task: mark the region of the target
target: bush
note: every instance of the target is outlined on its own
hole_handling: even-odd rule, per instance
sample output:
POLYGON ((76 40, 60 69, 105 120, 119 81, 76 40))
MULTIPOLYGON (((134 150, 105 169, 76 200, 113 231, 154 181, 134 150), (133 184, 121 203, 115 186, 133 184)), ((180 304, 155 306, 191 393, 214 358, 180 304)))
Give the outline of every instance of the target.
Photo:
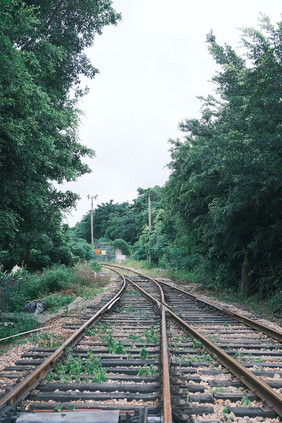
POLYGON ((19 293, 11 297, 11 309, 14 310, 20 311, 26 303, 39 298, 47 294, 56 292, 65 289, 73 287, 81 282, 81 280, 78 274, 74 272, 71 268, 67 268, 64 264, 50 269, 46 269, 41 272, 42 273, 30 274, 25 271, 23 279, 21 282, 21 288, 19 293))
POLYGON ((98 261, 92 260, 94 261, 91 261, 90 265, 93 270, 98 273, 99 272, 101 272, 101 267, 100 263, 96 262, 98 261))
POLYGON ((282 291, 278 292, 266 303, 268 307, 274 311, 274 313, 282 313, 282 291))
POLYGON ((131 254, 131 250, 129 244, 125 241, 122 239, 116 239, 111 243, 113 247, 122 251, 122 254, 129 256, 131 254))
POLYGON ((58 308, 66 306, 70 304, 74 299, 74 297, 70 295, 65 295, 53 294, 43 298, 44 308, 49 310, 47 311, 51 312, 55 312, 58 308))
POLYGON ((64 264, 60 266, 57 266, 51 269, 45 270, 40 276, 40 284, 46 293, 51 292, 55 292, 67 288, 74 286, 78 281, 76 276, 71 268, 67 268, 64 264))
MULTIPOLYGON (((20 313, 21 314, 15 314, 14 317, 13 321, 7 322, 6 323, 7 326, 4 326, 0 331, 0 339, 17 334, 23 332, 35 329, 38 325, 38 323, 34 317, 25 313, 24 314, 20 313)), ((0 342, 3 343, 11 342, 11 340, 5 340, 0 342)))

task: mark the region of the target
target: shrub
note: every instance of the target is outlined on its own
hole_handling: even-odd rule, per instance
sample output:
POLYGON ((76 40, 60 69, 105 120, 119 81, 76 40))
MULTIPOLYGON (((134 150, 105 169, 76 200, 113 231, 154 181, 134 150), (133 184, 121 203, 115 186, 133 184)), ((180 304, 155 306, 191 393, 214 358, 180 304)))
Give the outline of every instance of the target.
POLYGON ((96 262, 98 261, 92 260, 94 261, 91 261, 90 265, 93 270, 98 273, 99 272, 101 271, 101 267, 100 263, 96 262))
POLYGON ((70 295, 65 295, 53 294, 43 298, 44 308, 49 310, 49 312, 56 311, 58 308, 66 306, 70 304, 74 299, 74 297, 70 295))
POLYGON ((20 311, 26 303, 39 298, 47 294, 52 293, 68 288, 74 287, 75 285, 80 283, 80 276, 70 268, 68 268, 64 265, 58 265, 51 269, 46 269, 41 272, 42 273, 30 274, 25 271, 23 279, 21 282, 21 287, 20 292, 11 297, 11 310, 15 310, 20 311))
POLYGON ((121 253, 128 256, 131 254, 131 250, 129 244, 125 241, 122 239, 116 239, 111 243, 114 248, 119 249, 123 252, 121 253))
MULTIPOLYGON (((23 332, 35 329, 38 325, 38 323, 34 317, 25 313, 24 314, 20 313, 21 314, 15 314, 14 317, 13 322, 6 322, 6 326, 3 327, 0 331, 0 339, 17 334, 23 332)), ((3 343, 11 342, 11 340, 5 340, 0 342, 3 343)))
POLYGON ((54 268, 46 270, 40 275, 40 283, 46 293, 51 292, 55 292, 67 288, 74 286, 78 282, 77 278, 75 274, 71 268, 67 268, 64 264, 60 266, 55 266, 54 268))

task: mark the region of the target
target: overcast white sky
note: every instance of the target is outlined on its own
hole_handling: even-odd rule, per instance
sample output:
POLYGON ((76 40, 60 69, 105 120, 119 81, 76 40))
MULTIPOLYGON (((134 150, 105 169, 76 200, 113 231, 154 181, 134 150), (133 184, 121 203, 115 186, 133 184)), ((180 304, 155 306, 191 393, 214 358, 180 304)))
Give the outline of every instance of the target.
POLYGON ((71 189, 82 197, 73 213, 66 219, 72 227, 91 208, 87 195, 99 195, 96 204, 113 200, 117 202, 130 201, 137 196, 137 187, 147 188, 157 185, 163 185, 168 178, 169 172, 166 166, 170 160, 168 139, 184 136, 178 129, 178 123, 185 118, 197 117, 201 103, 196 97, 213 93, 214 86, 210 81, 215 71, 215 65, 207 50, 206 35, 212 28, 219 42, 231 44, 235 48, 239 48, 241 27, 258 27, 259 13, 265 14, 271 18, 272 23, 279 21, 281 16, 280 2, 276 0, 239 0, 235 1, 219 0, 173 0, 112 0, 115 10, 122 13, 123 19, 118 25, 105 28, 103 34, 96 39, 92 48, 87 51, 93 64, 101 72, 91 81, 87 81, 90 91, 79 107, 85 112, 80 129, 81 142, 96 151, 96 158, 87 161, 93 172, 65 185, 65 189, 71 189))

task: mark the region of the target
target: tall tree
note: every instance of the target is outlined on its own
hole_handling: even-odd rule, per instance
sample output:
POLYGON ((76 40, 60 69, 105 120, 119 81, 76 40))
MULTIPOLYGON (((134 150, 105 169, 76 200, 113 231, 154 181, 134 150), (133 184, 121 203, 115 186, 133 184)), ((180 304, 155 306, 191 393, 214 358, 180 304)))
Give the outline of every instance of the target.
POLYGON ((101 34, 103 27, 117 22, 121 17, 112 8, 110 0, 55 0, 47 2, 40 0, 32 0, 24 2, 17 0, 5 0, 0 14, 0 88, 1 92, 0 109, 0 156, 1 188, 0 205, 1 210, 0 227, 0 249, 7 251, 17 250, 18 243, 21 248, 20 260, 27 263, 33 240, 49 232, 59 231, 62 211, 73 206, 78 196, 70 191, 64 193, 53 187, 53 183, 73 180, 91 170, 81 160, 86 156, 93 156, 94 152, 80 143, 77 131, 79 120, 78 100, 84 92, 79 85, 81 75, 93 78, 96 71, 82 50, 92 44, 95 34, 101 34))
POLYGON ((282 278, 281 255, 282 194, 281 171, 282 148, 281 143, 281 85, 282 80, 281 57, 281 22, 275 27, 264 17, 261 23, 261 30, 249 29, 244 30, 242 38, 246 53, 245 57, 241 57, 229 46, 219 46, 212 32, 208 36, 209 49, 220 69, 213 79, 217 86, 217 98, 209 97, 204 100, 201 119, 187 119, 180 124, 180 128, 187 133, 186 140, 173 142, 171 167, 172 173, 166 188, 167 198, 179 221, 181 229, 180 238, 186 237, 190 246, 190 254, 199 254, 205 262, 205 269, 211 269, 211 281, 237 287, 242 274, 242 290, 248 295, 254 290, 261 292, 270 292, 278 288, 282 278))

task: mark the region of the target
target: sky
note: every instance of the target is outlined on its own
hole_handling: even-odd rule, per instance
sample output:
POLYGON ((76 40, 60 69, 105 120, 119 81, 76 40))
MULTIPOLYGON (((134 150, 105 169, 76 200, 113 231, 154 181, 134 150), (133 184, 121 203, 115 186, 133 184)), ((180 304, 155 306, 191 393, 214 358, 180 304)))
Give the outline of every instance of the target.
POLYGON ((71 227, 89 211, 91 206, 86 195, 97 195, 94 205, 105 203, 111 200, 117 203, 131 201, 137 197, 137 189, 164 185, 170 175, 167 166, 170 160, 168 139, 182 138, 184 134, 178 130, 178 124, 182 119, 199 117, 201 103, 197 97, 213 94, 215 87, 211 80, 217 68, 207 49, 206 36, 212 29, 220 45, 226 43, 233 46, 241 55, 240 36, 242 27, 258 27, 259 23, 260 13, 267 15, 274 24, 281 19, 280 1, 276 0, 239 0, 235 1, 217 0, 173 0, 113 0, 113 8, 122 14, 122 20, 117 25, 104 28, 102 35, 96 37, 93 46, 86 52, 92 63, 101 72, 93 79, 86 82, 90 90, 79 105, 84 114, 82 118, 79 133, 81 143, 95 150, 96 158, 85 160, 93 172, 63 185, 63 190, 72 190, 81 196, 74 211, 66 216, 66 221, 71 227))

